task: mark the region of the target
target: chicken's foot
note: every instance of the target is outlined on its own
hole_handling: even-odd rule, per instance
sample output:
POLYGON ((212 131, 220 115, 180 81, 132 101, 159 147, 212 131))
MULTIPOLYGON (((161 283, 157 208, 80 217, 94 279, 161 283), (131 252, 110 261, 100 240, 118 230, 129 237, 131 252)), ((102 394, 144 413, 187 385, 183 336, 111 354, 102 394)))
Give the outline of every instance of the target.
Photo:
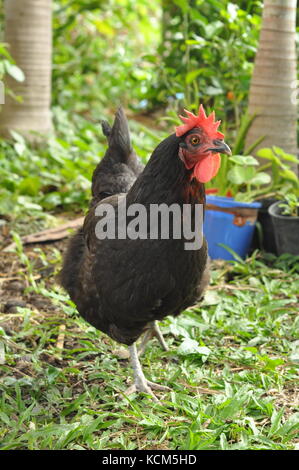
POLYGON ((127 395, 136 392, 143 392, 152 396, 152 397, 157 403, 158 401, 157 397, 153 393, 152 389, 157 390, 170 391, 171 389, 169 387, 154 383, 146 379, 143 372, 141 364, 139 360, 137 348, 134 342, 129 348, 131 363, 134 375, 134 383, 126 392, 127 395))
POLYGON ((142 341, 138 350, 138 355, 141 356, 145 350, 147 344, 149 340, 150 340, 154 337, 156 337, 164 350, 168 352, 169 349, 165 341, 162 333, 157 322, 158 321, 154 321, 150 323, 150 327, 149 328, 145 333, 143 337, 142 341))

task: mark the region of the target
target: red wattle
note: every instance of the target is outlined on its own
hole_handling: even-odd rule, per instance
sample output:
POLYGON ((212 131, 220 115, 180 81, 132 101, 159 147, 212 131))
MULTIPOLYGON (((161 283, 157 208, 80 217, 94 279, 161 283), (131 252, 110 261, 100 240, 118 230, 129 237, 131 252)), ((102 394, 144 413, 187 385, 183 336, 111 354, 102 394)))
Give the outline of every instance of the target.
POLYGON ((193 175, 198 181, 202 183, 206 183, 216 176, 220 167, 221 161, 220 154, 213 154, 206 157, 197 163, 194 168, 193 175))
POLYGON ((217 174, 220 168, 221 164, 221 158, 220 154, 215 154, 211 157, 213 158, 213 163, 214 167, 213 174, 212 178, 214 178, 217 174))

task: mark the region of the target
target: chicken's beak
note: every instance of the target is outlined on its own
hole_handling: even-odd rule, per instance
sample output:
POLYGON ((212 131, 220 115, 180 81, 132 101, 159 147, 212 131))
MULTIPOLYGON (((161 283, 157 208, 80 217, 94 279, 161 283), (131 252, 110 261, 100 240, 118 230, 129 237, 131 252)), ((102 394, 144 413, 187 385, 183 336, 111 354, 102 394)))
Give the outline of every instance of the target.
POLYGON ((214 146, 210 148, 209 148, 206 150, 215 153, 219 153, 228 155, 232 155, 231 149, 229 147, 223 140, 214 140, 213 142, 214 146))

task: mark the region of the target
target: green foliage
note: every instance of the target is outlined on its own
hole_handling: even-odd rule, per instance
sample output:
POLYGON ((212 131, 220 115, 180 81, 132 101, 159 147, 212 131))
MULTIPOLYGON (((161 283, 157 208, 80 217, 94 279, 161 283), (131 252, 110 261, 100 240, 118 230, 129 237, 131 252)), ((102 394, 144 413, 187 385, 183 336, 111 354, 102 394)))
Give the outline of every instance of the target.
MULTIPOLYGON (((106 146, 106 140, 102 134, 100 119, 106 119, 109 112, 106 108, 114 109, 121 103, 136 103, 141 99, 138 91, 143 85, 146 62, 139 56, 146 52, 150 52, 158 37, 157 28, 154 19, 158 11, 158 2, 152 2, 149 7, 146 1, 136 4, 131 0, 114 1, 110 4, 85 0, 75 1, 58 0, 54 4, 53 109, 55 133, 49 140, 39 147, 29 144, 22 136, 12 132, 12 141, 0 140, 0 215, 5 215, 22 222, 21 232, 33 230, 32 221, 40 221, 40 226, 47 223, 49 213, 70 210, 86 209, 90 196, 90 181, 93 170, 104 154, 106 146), (132 90, 137 92, 132 98, 132 90), (30 227, 26 217, 30 218, 30 227)), ((139 131, 133 136, 134 145, 141 158, 146 158, 156 144, 143 127, 133 123, 130 127, 139 131)), ((21 71, 17 70, 6 48, 1 45, 0 50, 4 60, 0 61, 0 80, 2 69, 17 78, 21 79, 21 71)), ((155 132, 155 139, 159 138, 159 133, 155 132)))
POLYGON ((257 43, 260 23, 261 3, 257 1, 243 2, 221 1, 215 0, 207 2, 200 0, 174 2, 178 6, 175 8, 172 2, 164 1, 164 21, 170 20, 164 26, 164 35, 159 54, 163 55, 164 67, 163 74, 158 77, 157 88, 159 92, 158 98, 165 103, 169 101, 170 97, 174 99, 180 98, 182 103, 187 107, 197 106, 199 100, 212 107, 220 117, 233 115, 238 125, 246 101, 257 43))
MULTIPOLYGON (((15 80, 21 82, 25 79, 24 75, 22 71, 16 64, 9 52, 6 44, 0 42, 0 81, 2 82, 6 75, 10 76, 15 80)), ((11 96, 15 99, 21 101, 21 97, 16 96, 10 88, 2 86, 0 92, 4 94, 1 98, 5 98, 5 93, 11 96)))
POLYGON ((163 15, 161 24, 161 6, 158 0, 152 2, 127 0, 105 2, 56 0, 54 14, 54 52, 53 91, 55 103, 82 113, 94 114, 98 109, 119 101, 135 109, 177 106, 177 102, 191 108, 201 101, 216 110, 218 116, 228 121, 232 119, 239 125, 246 101, 259 32, 261 7, 261 1, 239 2, 214 0, 209 2, 197 0, 170 2, 166 0, 162 2, 163 15))
POLYGON ((24 79, 24 75, 22 71, 17 66, 15 62, 8 51, 7 45, 3 43, 0 43, 0 80, 2 80, 6 74, 10 75, 13 78, 18 81, 23 81, 24 79))
POLYGON ((299 160, 293 155, 287 153, 279 147, 274 146, 270 149, 261 149, 257 152, 257 156, 269 162, 261 168, 271 171, 273 181, 271 190, 278 196, 286 194, 291 189, 298 193, 299 189, 299 180, 297 175, 293 169, 299 164, 299 160))
POLYGON ((290 193, 292 194, 286 194, 285 197, 285 202, 283 202, 278 206, 283 209, 282 211, 282 215, 285 215, 293 217, 298 217, 299 202, 298 197, 297 195, 290 193))
POLYGON ((56 117, 57 128, 61 130, 56 137, 52 137, 44 146, 37 149, 25 141, 21 135, 13 132, 13 143, 4 140, 0 141, 0 151, 1 185, 3 189, 0 199, 0 214, 9 214, 13 212, 15 216, 29 212, 39 212, 44 209, 48 211, 55 209, 64 208, 75 206, 79 208, 87 205, 91 174, 100 154, 104 151, 103 144, 97 142, 99 138, 95 138, 96 132, 100 135, 100 127, 90 125, 87 121, 78 120, 77 135, 69 125, 65 126, 67 119, 66 114, 57 110, 56 117), (82 151, 86 156, 82 160, 82 151))
MULTIPOLYGON (((71 117, 59 108, 54 108, 56 134, 49 138, 42 146, 36 147, 28 142, 16 132, 12 132, 13 141, 0 140, 0 215, 8 215, 12 218, 23 220, 25 215, 30 215, 31 219, 46 218, 48 213, 70 210, 86 210, 90 197, 91 176, 97 164, 103 156, 107 146, 106 139, 103 135, 100 123, 93 123, 77 115, 71 117)), ((154 139, 146 129, 134 122, 130 122, 134 147, 141 158, 145 160, 151 153, 159 138, 159 133, 157 132, 154 139)), ((112 119, 114 117, 101 114, 98 119, 112 119)), ((26 223, 27 230, 31 229, 26 223)))
POLYGON ((151 86, 157 66, 149 61, 150 56, 154 57, 159 41, 159 1, 155 0, 149 3, 145 0, 137 2, 133 0, 113 0, 109 2, 79 1, 70 1, 56 0, 54 14, 54 44, 53 95, 54 103, 77 112, 91 115, 98 120, 98 114, 106 107, 113 107, 120 103, 134 107, 141 106, 141 102, 151 86))
POLYGON ((236 156, 229 157, 230 162, 234 164, 228 172, 227 175, 227 179, 232 192, 235 196, 235 199, 245 202, 251 202, 259 197, 266 192, 265 186, 271 184, 271 179, 270 175, 262 171, 256 158, 252 156, 246 156, 238 155, 236 156))
POLYGON ((299 181, 296 173, 292 170, 292 166, 299 163, 299 161, 295 156, 288 154, 278 147, 274 146, 272 149, 266 148, 261 149, 256 153, 259 157, 270 162, 260 166, 258 159, 250 155, 234 155, 230 157, 223 156, 220 170, 216 177, 208 184, 208 188, 217 188, 217 195, 226 195, 228 191, 237 200, 243 202, 249 202, 266 197, 274 197, 281 198, 286 197, 290 190, 299 195, 299 181))

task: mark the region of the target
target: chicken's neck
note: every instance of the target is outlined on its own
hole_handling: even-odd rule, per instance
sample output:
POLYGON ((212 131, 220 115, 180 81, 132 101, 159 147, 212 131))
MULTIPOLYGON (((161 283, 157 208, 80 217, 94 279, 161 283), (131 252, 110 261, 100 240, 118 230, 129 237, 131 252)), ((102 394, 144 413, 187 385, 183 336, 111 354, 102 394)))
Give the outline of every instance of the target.
POLYGON ((179 146, 179 140, 174 134, 166 139, 156 148, 143 172, 138 178, 129 192, 127 196, 127 204, 137 203, 146 205, 153 204, 171 204, 176 203, 181 204, 205 204, 205 189, 203 184, 191 177, 192 170, 187 170, 185 166, 178 156, 179 146))

